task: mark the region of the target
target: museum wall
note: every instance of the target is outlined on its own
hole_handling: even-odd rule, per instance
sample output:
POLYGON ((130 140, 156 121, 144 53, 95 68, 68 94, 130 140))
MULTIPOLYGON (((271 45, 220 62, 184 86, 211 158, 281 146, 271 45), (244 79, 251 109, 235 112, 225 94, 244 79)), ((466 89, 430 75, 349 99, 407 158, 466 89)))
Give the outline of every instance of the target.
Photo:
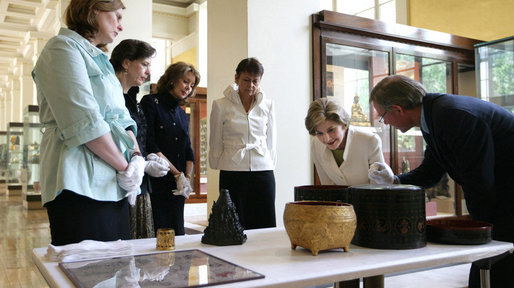
POLYGON ((186 51, 175 56, 173 56, 172 61, 172 63, 175 63, 181 61, 192 64, 193 66, 197 67, 197 63, 196 59, 197 51, 196 47, 195 47, 186 51))
MULTIPOLYGON (((262 89, 275 103, 276 122, 278 135, 277 146, 278 161, 275 171, 276 185, 276 209, 277 225, 283 226, 282 217, 285 203, 294 200, 294 186, 312 183, 312 163, 310 155, 309 135, 304 126, 304 119, 309 105, 312 100, 312 69, 310 16, 320 10, 319 2, 310 0, 284 0, 280 1, 270 0, 217 0, 215 5, 210 5, 208 9, 208 75, 208 107, 212 107, 212 101, 222 97, 222 91, 234 81, 235 68, 241 59, 248 57, 257 57, 263 64, 265 70, 261 84, 262 89), (232 11, 228 18, 226 11, 232 11)), ((208 205, 218 198, 218 171, 208 169, 208 205)))
POLYGON ((514 35, 514 17, 512 17, 512 11, 514 11, 514 1, 510 0, 469 0, 465 1, 457 0, 409 0, 409 25, 413 26, 457 35, 485 41, 489 41, 504 38, 514 35))

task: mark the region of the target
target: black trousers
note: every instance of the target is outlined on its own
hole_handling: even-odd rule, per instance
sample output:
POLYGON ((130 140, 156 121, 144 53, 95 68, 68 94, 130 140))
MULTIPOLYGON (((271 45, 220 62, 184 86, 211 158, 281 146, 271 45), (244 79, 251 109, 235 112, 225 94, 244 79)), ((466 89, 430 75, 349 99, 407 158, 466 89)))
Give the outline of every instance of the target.
MULTIPOLYGON (((514 254, 511 254, 493 264, 490 270, 490 288, 514 288, 514 254)), ((480 269, 474 262, 471 267, 469 277, 469 288, 480 288, 480 269)))
MULTIPOLYGON (((498 189, 503 192, 501 200, 498 201, 498 205, 495 208, 494 215, 492 221, 487 221, 493 223, 492 239, 495 240, 514 243, 514 196, 513 198, 514 187, 507 187, 498 189)), ((491 288, 514 288, 514 254, 510 254, 492 265, 490 271, 490 276, 491 288)), ((471 265, 469 280, 469 288, 476 288, 480 287, 480 269, 475 262, 471 265)))
POLYGON ((152 206, 152 211, 154 219, 154 223, 155 233, 160 228, 173 228, 175 231, 175 235, 185 235, 184 222, 184 213, 185 197, 173 195, 171 189, 164 191, 157 191, 154 187, 153 190, 150 194, 152 206))
POLYGON ((275 178, 272 170, 266 171, 228 171, 220 170, 219 189, 228 189, 231 198, 236 208, 240 222, 245 230, 263 228, 276 227, 275 206, 275 178))
POLYGON ((84 240, 113 241, 120 239, 125 240, 130 239, 130 231, 129 208, 127 199, 125 198, 117 202, 107 201, 99 201, 80 195, 68 190, 63 190, 54 200, 45 204, 49 218, 51 235, 52 240, 51 245, 63 245, 80 242, 84 240))

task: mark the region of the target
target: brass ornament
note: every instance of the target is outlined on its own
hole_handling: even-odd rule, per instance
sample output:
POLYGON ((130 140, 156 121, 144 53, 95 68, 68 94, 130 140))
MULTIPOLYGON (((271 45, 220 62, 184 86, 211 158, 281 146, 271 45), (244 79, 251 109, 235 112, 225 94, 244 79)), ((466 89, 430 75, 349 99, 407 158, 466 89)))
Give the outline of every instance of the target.
POLYGON ((357 223, 356 215, 352 205, 338 202, 318 201, 297 201, 286 204, 283 217, 285 227, 291 243, 291 247, 294 251, 298 245, 311 251, 314 256, 318 255, 319 251, 331 249, 342 248, 346 253, 349 249, 350 243, 354 235, 357 223))

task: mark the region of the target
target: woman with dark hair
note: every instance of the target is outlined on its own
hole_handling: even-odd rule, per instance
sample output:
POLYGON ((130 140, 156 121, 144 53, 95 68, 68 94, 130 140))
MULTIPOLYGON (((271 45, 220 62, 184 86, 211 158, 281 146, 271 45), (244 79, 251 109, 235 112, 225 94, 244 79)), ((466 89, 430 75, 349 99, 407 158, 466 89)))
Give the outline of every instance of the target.
POLYGON ((252 229, 272 227, 276 227, 275 206, 275 185, 274 170, 276 162, 276 131, 273 101, 265 96, 264 92, 260 88, 260 83, 264 70, 262 64, 255 58, 248 58, 241 61, 236 68, 235 83, 227 87, 224 92, 224 97, 213 102, 210 120, 210 140, 209 162, 212 169, 220 170, 219 189, 228 189, 237 211, 241 225, 246 229, 252 229))
POLYGON ((185 200, 192 191, 190 183, 190 178, 193 171, 194 157, 189 132, 189 121, 185 112, 180 106, 184 105, 189 97, 193 96, 200 79, 200 74, 193 66, 179 61, 169 66, 157 84, 157 93, 144 96, 141 102, 148 124, 147 143, 147 152, 156 154, 166 160, 170 167, 170 173, 160 178, 151 178, 152 191, 151 196, 155 230, 162 228, 173 228, 176 235, 184 235, 184 208, 185 200))
POLYGON ((41 180, 42 202, 47 209, 53 246, 76 243, 86 239, 104 241, 130 238, 128 201, 135 201, 144 172, 145 164, 135 138, 137 127, 124 104, 123 91, 104 50, 123 29, 121 21, 124 4, 119 0, 106 1, 98 0, 71 0, 65 15, 67 28, 61 28, 57 36, 49 40, 40 55, 32 74, 37 87, 38 102, 40 109, 40 120, 44 128, 41 146, 41 180))
POLYGON ((135 239, 144 238, 151 238, 155 237, 150 195, 151 191, 151 186, 147 174, 154 177, 161 177, 167 174, 169 170, 168 163, 162 158, 153 153, 147 155, 146 146, 147 125, 145 116, 140 105, 137 100, 137 95, 139 88, 149 77, 152 58, 155 55, 156 51, 151 45, 143 41, 132 39, 128 39, 120 42, 112 51, 110 61, 121 84, 123 89, 125 100, 125 104, 129 111, 132 118, 137 124, 137 140, 140 151, 147 161, 145 172, 141 186, 141 194, 136 197, 136 205, 130 207, 130 221, 131 238, 135 239))

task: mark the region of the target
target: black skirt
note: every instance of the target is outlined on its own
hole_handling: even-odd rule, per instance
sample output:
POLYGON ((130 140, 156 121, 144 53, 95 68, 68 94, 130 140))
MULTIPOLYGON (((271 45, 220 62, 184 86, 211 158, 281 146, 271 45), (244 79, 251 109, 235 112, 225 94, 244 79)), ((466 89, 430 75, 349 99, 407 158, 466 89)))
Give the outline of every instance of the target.
POLYGON ((275 204, 275 179, 273 170, 263 171, 230 171, 220 170, 219 189, 228 189, 231 198, 236 208, 240 222, 245 230, 263 228, 276 227, 275 204))
POLYGON ((80 195, 68 190, 63 190, 54 200, 45 204, 49 218, 51 235, 52 241, 52 245, 63 245, 80 242, 84 240, 113 241, 120 239, 125 240, 130 239, 130 231, 129 208, 127 199, 125 198, 117 202, 109 201, 99 201, 80 195))

